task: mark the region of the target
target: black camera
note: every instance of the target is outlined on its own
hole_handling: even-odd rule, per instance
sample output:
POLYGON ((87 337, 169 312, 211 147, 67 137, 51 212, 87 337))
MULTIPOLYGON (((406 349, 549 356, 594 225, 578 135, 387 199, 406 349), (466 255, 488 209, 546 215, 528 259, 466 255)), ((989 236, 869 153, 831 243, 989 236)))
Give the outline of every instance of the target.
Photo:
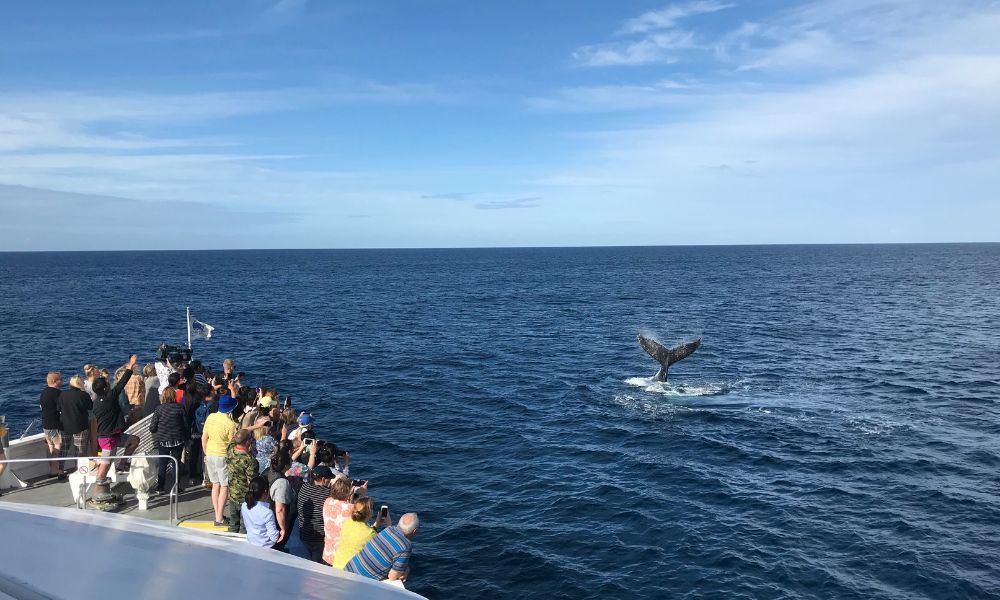
POLYGON ((158 349, 157 357, 160 362, 164 362, 168 360, 173 364, 186 363, 190 361, 192 354, 190 349, 177 346, 170 345, 163 343, 158 349))

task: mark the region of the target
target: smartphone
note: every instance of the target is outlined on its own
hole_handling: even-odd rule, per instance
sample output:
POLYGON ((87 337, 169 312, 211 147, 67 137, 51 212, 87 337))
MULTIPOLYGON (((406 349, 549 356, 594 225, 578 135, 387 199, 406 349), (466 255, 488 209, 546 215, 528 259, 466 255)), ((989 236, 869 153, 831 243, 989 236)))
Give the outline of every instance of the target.
POLYGON ((352 480, 352 485, 355 487, 364 487, 368 482, 368 480, 352 480))
POLYGON ((290 396, 286 396, 285 398, 284 405, 286 407, 290 407, 291 405, 291 398, 290 396))
POLYGON ((380 508, 379 514, 379 518, 384 519, 388 518, 388 506, 383 504, 380 508))
POLYGON ((243 372, 238 372, 236 377, 237 379, 241 379, 245 377, 245 373, 243 372))
POLYGON ((304 438, 303 441, 303 445, 305 446, 311 446, 314 440, 313 438, 304 438))

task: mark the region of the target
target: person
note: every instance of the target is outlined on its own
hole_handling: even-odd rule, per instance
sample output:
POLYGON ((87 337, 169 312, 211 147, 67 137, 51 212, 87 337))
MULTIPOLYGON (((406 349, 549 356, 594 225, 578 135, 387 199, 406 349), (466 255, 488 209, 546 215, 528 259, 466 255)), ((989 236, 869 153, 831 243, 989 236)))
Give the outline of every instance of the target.
POLYGON ((352 488, 351 481, 345 477, 335 475, 330 492, 323 504, 324 545, 322 555, 323 562, 332 566, 343 524, 350 519, 353 508, 352 499, 352 488))
POLYGON ((199 385, 204 386, 208 384, 208 381, 205 374, 205 369, 200 360, 195 360, 191 362, 191 366, 194 376, 194 382, 199 385))
POLYGON ((234 435, 232 441, 228 444, 226 454, 226 464, 229 487, 229 501, 230 515, 229 532, 236 533, 244 532, 242 525, 240 499, 245 498, 251 480, 258 475, 258 467, 256 458, 250 452, 251 431, 247 429, 240 429, 234 435))
POLYGON ((419 525, 417 513, 405 513, 399 520, 396 526, 387 526, 360 550, 347 564, 344 570, 378 580, 406 580, 409 573, 409 561, 412 550, 412 540, 415 536, 419 525))
POLYGON ((85 364, 83 367, 83 372, 86 381, 84 390, 90 395, 92 400, 97 399, 92 389, 93 383, 100 374, 100 369, 91 364, 85 364))
POLYGON ((236 405, 235 399, 227 395, 220 398, 218 412, 209 414, 205 421, 201 441, 203 453, 205 457, 205 468, 212 486, 212 501, 216 526, 222 526, 231 520, 222 513, 227 505, 229 480, 226 464, 226 450, 237 429, 236 423, 229 417, 236 405))
POLYGON ((85 391, 85 380, 79 376, 73 376, 70 380, 70 387, 59 394, 58 400, 61 428, 66 437, 66 456, 72 450, 75 456, 85 457, 89 455, 90 449, 90 420, 89 415, 93 408, 93 402, 90 395, 85 391))
POLYGON ((283 551, 294 523, 295 493, 290 482, 284 473, 289 466, 291 461, 287 448, 279 447, 271 457, 268 467, 262 475, 269 482, 269 493, 272 500, 276 520, 280 533, 279 538, 273 547, 283 551))
MULTIPOLYGON (((6 461, 7 457, 5 452, 9 444, 9 430, 6 424, 5 416, 0 416, 0 461, 6 461)), ((1 479, 8 465, 6 462, 0 462, 0 477, 1 479)))
POLYGON ((146 386, 142 372, 137 365, 132 368, 133 376, 126 386, 125 391, 129 404, 134 407, 144 407, 146 386))
POLYGON ((231 359, 228 358, 223 360, 223 377, 227 382, 233 380, 237 378, 237 374, 235 371, 235 362, 231 359))
MULTIPOLYGON (((101 376, 101 369, 91 364, 86 364, 83 368, 85 379, 85 390, 90 396, 92 400, 96 400, 96 395, 93 390, 93 383, 97 378, 101 376)), ((89 433, 88 435, 89 447, 85 455, 97 456, 99 450, 97 438, 97 422, 93 410, 89 414, 89 433)))
POLYGON ((316 447, 314 443, 309 448, 310 455, 308 476, 302 483, 298 491, 296 502, 297 518, 300 539, 308 550, 310 559, 316 562, 324 563, 322 559, 325 538, 323 518, 323 504, 330 495, 330 482, 333 477, 332 470, 324 466, 315 466, 315 455, 316 447))
POLYGON ((132 370, 138 358, 133 353, 122 376, 112 388, 103 374, 92 382, 92 388, 96 396, 94 403, 94 415, 97 422, 98 443, 102 457, 95 476, 97 481, 95 494, 108 493, 107 488, 110 484, 107 475, 112 463, 111 458, 119 446, 126 445, 125 454, 129 456, 139 440, 124 440, 125 417, 118 398, 132 376, 132 370))
POLYGON ((380 515, 372 525, 368 524, 373 512, 373 503, 371 497, 364 497, 356 500, 353 504, 350 520, 345 522, 342 526, 332 565, 335 568, 343 570, 348 562, 356 556, 375 536, 380 525, 388 526, 391 522, 388 515, 380 515))
POLYGON ((273 436, 271 430, 271 422, 270 417, 266 414, 257 418, 255 425, 258 427, 254 430, 255 444, 255 453, 261 473, 266 468, 270 461, 271 456, 275 451, 277 447, 277 441, 273 436))
POLYGON ((159 383, 158 391, 162 395, 162 390, 169 385, 177 389, 180 375, 178 375, 178 380, 172 384, 169 381, 169 376, 183 369, 183 365, 176 365, 172 364, 169 358, 162 360, 158 360, 154 362, 154 367, 159 383))
POLYGON ((298 427, 290 432, 288 434, 288 439, 294 440, 302 436, 306 431, 311 431, 313 427, 314 419, 311 414, 303 412, 297 419, 298 427))
POLYGON ((240 506, 241 519, 245 526, 246 532, 246 541, 252 545, 267 548, 273 548, 280 538, 280 533, 275 516, 270 504, 269 487, 264 477, 254 476, 249 483, 244 502, 240 506))
POLYGON ((156 374, 155 367, 151 364, 147 364, 143 367, 144 389, 143 418, 147 417, 151 415, 159 405, 159 380, 156 374))
POLYGON ((178 493, 184 490, 179 481, 180 472, 175 472, 175 466, 179 466, 185 443, 188 439, 190 427, 183 407, 171 401, 170 394, 172 389, 168 387, 160 397, 161 403, 154 412, 149 423, 149 430, 153 435, 156 454, 172 456, 177 460, 177 465, 171 460, 167 458, 159 458, 156 493, 163 493, 169 481, 171 490, 176 479, 179 486, 178 493), (168 472, 175 476, 168 479, 168 472))
POLYGON ((62 427, 59 406, 59 397, 61 393, 62 380, 60 372, 51 371, 46 375, 46 387, 41 393, 40 397, 41 421, 47 448, 47 457, 51 459, 58 458, 58 460, 49 460, 49 475, 55 477, 62 481, 66 479, 63 460, 67 445, 62 427))

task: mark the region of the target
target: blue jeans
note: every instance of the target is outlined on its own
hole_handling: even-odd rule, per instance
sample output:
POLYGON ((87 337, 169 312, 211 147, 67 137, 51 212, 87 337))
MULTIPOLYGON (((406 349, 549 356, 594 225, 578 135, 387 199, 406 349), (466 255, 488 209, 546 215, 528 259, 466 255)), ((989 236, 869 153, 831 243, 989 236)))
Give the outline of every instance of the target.
MULTIPOLYGON (((173 488, 174 480, 173 474, 174 468, 174 462, 166 458, 160 458, 158 468, 158 477, 157 490, 162 492, 167 488, 173 488), (169 469, 170 475, 168 480, 168 471, 169 469)), ((160 444, 156 444, 156 454, 173 456, 179 463, 184 448, 183 444, 175 446, 164 446, 160 444)))

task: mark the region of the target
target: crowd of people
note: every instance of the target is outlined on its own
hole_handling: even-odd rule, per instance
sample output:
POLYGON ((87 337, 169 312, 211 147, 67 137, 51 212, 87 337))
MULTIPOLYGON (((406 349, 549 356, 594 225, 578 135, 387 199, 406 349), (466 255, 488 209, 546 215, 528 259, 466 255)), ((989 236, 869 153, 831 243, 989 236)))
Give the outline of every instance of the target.
POLYGON ((279 404, 278 390, 243 385, 244 374, 236 371, 234 361, 226 359, 219 374, 197 360, 164 357, 140 369, 135 354, 111 376, 109 372, 89 364, 64 387, 60 372, 49 372, 40 399, 42 425, 48 452, 50 475, 62 481, 67 477, 66 460, 72 456, 99 456, 94 495, 110 492, 109 471, 117 459, 120 471, 139 445, 139 438, 125 431, 147 426, 155 445, 153 454, 174 457, 181 466, 181 473, 174 473, 174 460, 159 458, 154 494, 183 491, 183 472, 190 485, 210 485, 214 525, 235 533, 245 533, 249 544, 287 552, 289 541, 295 530, 311 560, 374 579, 407 580, 412 543, 419 525, 417 513, 403 514, 394 525, 385 504, 376 513, 366 480, 350 480, 350 455, 333 443, 317 438, 312 414, 293 411, 289 397, 279 404))

